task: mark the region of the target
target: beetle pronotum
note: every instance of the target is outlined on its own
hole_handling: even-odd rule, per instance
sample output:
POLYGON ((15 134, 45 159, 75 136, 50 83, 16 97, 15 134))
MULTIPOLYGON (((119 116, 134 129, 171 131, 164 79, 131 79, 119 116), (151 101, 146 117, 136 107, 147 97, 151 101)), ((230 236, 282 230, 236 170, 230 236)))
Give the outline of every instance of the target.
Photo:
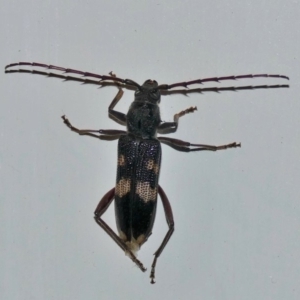
POLYGON ((214 151, 240 147, 239 143, 231 143, 226 145, 218 146, 191 143, 173 138, 157 137, 157 133, 163 134, 172 133, 177 130, 180 117, 195 111, 197 107, 191 107, 175 114, 173 122, 162 122, 158 105, 162 94, 214 91, 232 91, 249 89, 276 88, 286 88, 290 85, 270 85, 209 88, 168 91, 177 87, 186 88, 190 85, 208 82, 217 82, 221 81, 263 77, 289 79, 287 76, 262 74, 231 76, 199 79, 191 81, 160 85, 154 80, 147 80, 141 85, 132 80, 119 78, 110 72, 110 76, 102 75, 38 63, 22 62, 7 65, 5 69, 7 73, 19 72, 36 74, 102 85, 116 85, 119 89, 117 94, 109 106, 108 111, 111 118, 127 127, 127 131, 102 129, 98 130, 84 129, 76 129, 66 117, 62 116, 64 123, 73 131, 81 135, 87 135, 102 139, 119 139, 118 148, 117 175, 116 186, 107 192, 100 201, 95 211, 95 220, 99 225, 120 247, 143 272, 147 270, 136 257, 136 253, 147 240, 151 234, 156 214, 157 194, 159 194, 163 205, 167 222, 169 228, 161 244, 155 253, 150 273, 151 283, 154 283, 156 262, 169 240, 174 231, 174 220, 170 203, 164 191, 158 183, 161 161, 161 142, 179 151, 187 152, 196 151, 214 151), (135 98, 126 114, 113 110, 123 94, 122 88, 135 89, 135 98), (118 235, 103 221, 101 217, 114 199, 118 235), (67 73, 80 75, 84 78, 41 71, 21 69, 10 69, 17 66, 25 66, 40 67, 67 73), (86 77, 95 78, 99 80, 86 79, 86 77))

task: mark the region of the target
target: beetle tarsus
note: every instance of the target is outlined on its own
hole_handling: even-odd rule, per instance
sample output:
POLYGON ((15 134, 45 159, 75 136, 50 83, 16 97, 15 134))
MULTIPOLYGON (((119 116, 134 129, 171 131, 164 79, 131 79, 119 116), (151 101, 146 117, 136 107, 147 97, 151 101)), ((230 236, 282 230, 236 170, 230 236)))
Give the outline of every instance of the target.
POLYGON ((69 121, 66 117, 65 115, 61 116, 62 120, 63 118, 64 124, 66 124, 69 128, 73 129, 71 128, 73 127, 69 121))
POLYGON ((155 282, 155 269, 157 258, 157 256, 155 256, 154 260, 151 267, 150 280, 151 278, 151 284, 154 284, 155 282))
POLYGON ((147 270, 148 269, 144 267, 144 266, 136 257, 131 251, 128 251, 129 256, 134 263, 139 267, 142 272, 146 272, 147 270))

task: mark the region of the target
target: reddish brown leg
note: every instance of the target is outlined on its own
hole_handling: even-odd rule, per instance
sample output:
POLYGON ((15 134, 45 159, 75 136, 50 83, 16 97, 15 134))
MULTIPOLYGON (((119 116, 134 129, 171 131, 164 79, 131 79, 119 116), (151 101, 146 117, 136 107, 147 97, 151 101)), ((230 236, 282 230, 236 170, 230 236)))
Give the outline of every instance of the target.
POLYGON ((158 140, 163 143, 175 149, 176 150, 184 152, 199 151, 206 151, 204 150, 213 151, 224 150, 230 148, 234 148, 241 147, 241 144, 236 142, 224 145, 218 146, 202 144, 194 144, 184 141, 177 139, 165 137, 158 137, 158 140), (191 148, 194 147, 196 148, 191 148))
MULTIPOLYGON (((68 119, 64 116, 61 117, 64 121, 64 122, 72 131, 76 132, 81 135, 87 135, 98 138, 100 137, 94 133, 97 133, 107 135, 119 135, 127 132, 119 130, 105 130, 79 129, 73 126, 68 119)), ((109 106, 108 113, 109 111, 109 117, 110 117, 115 121, 122 125, 126 125, 126 116, 125 114, 120 112, 113 109, 120 100, 122 97, 124 92, 120 87, 119 90, 117 94, 114 98, 109 106)))
POLYGON ((126 134, 126 131, 120 130, 107 130, 99 129, 101 130, 83 129, 79 129, 73 126, 70 122, 66 117, 67 116, 62 116, 64 123, 67 126, 73 131, 79 134, 80 135, 86 135, 97 138, 101 138, 103 136, 101 135, 115 137, 116 139, 120 137, 120 135, 125 134, 126 134), (98 133, 98 135, 96 134, 94 133, 98 133))
POLYGON ((118 111, 114 110, 114 108, 118 102, 119 102, 122 97, 124 93, 122 89, 120 87, 119 90, 117 94, 109 106, 108 113, 109 111, 109 117, 111 118, 118 123, 122 125, 126 125, 126 116, 125 114, 118 111))
POLYGON ((159 124, 158 129, 158 133, 163 134, 173 133, 177 130, 179 122, 179 118, 189 113, 191 113, 198 109, 196 108, 198 107, 190 107, 190 108, 183 110, 178 113, 174 115, 173 120, 175 121, 171 122, 163 122, 159 124))
POLYGON ((161 187, 162 186, 158 186, 158 192, 161 198, 164 209, 166 219, 169 229, 162 243, 155 253, 154 254, 154 259, 151 268, 150 279, 151 277, 151 283, 153 284, 155 283, 154 278, 155 280, 155 269, 157 260, 160 255, 164 249, 171 237, 174 231, 174 220, 171 206, 169 201, 165 193, 161 187))
POLYGON ((114 240, 117 244, 131 259, 144 273, 146 269, 143 265, 136 257, 123 241, 118 237, 115 233, 106 223, 106 222, 101 219, 101 217, 105 212, 110 205, 114 198, 115 194, 115 188, 112 188, 111 190, 106 193, 100 201, 95 211, 95 220, 100 227, 114 240))

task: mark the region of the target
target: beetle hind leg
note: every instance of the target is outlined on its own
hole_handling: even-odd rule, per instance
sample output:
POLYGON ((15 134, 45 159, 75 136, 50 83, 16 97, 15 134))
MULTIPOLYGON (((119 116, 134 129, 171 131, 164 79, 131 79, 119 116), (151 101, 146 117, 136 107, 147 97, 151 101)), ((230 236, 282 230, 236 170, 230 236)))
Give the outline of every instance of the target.
POLYGON ((115 195, 115 188, 112 189, 106 193, 100 201, 95 211, 95 220, 100 227, 112 238, 125 253, 128 257, 129 256, 132 261, 145 273, 146 269, 143 265, 136 257, 123 240, 111 229, 101 217, 105 212, 106 211, 113 200, 115 195))
POLYGON ((162 201, 163 206, 166 218, 166 219, 169 229, 164 238, 163 241, 160 246, 154 254, 154 259, 151 268, 150 279, 151 277, 151 283, 153 284, 155 283, 154 278, 155 280, 155 271, 157 260, 160 255, 163 251, 165 247, 170 239, 174 231, 174 220, 171 206, 169 201, 165 193, 162 188, 158 185, 158 192, 162 201))

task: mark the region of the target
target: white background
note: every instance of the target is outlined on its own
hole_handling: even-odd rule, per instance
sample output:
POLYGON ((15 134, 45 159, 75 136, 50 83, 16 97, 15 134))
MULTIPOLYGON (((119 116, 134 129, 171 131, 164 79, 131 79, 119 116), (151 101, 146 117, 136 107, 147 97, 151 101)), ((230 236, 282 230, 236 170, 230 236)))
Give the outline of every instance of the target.
MULTIPOLYGON (((0 64, 3 70, 0 76, 1 107, 0 112, 1 137, 0 142, 0 231, 1 237, 0 277, 1 299, 186 299, 231 300, 236 299, 291 300, 300 298, 300 216, 299 99, 300 85, 299 63, 300 43, 299 25, 300 1, 257 0, 247 1, 225 0, 213 1, 104 1, 100 0, 72 1, 18 1, 0 2, 0 64), (213 153, 180 153, 164 145, 160 182, 172 204, 175 220, 175 233, 157 263, 156 285, 150 285, 149 274, 154 253, 167 230, 163 209, 159 204, 153 235, 139 253, 139 257, 149 270, 143 274, 93 220, 93 212, 99 200, 115 183, 117 142, 100 141, 72 133, 59 118, 65 113, 78 128, 117 129, 122 127, 108 118, 106 109, 117 92, 115 87, 102 88, 28 74, 4 74, 4 65, 20 61, 34 61, 98 73, 104 75, 113 70, 119 77, 132 79, 140 83, 147 79, 155 79, 160 83, 171 83, 205 77, 259 73, 284 74, 290 76, 290 81, 274 79, 248 80, 222 83, 216 86, 268 84, 291 84, 289 89, 262 90, 169 96, 163 97, 161 105, 162 119, 168 121, 180 110, 197 104, 198 111, 181 119, 178 132, 170 136, 194 142, 218 145, 235 141, 243 143, 241 148, 213 153)), ((126 91, 116 109, 126 112, 133 97, 132 91, 126 91)), ((104 219, 115 229, 113 206, 104 219)))

